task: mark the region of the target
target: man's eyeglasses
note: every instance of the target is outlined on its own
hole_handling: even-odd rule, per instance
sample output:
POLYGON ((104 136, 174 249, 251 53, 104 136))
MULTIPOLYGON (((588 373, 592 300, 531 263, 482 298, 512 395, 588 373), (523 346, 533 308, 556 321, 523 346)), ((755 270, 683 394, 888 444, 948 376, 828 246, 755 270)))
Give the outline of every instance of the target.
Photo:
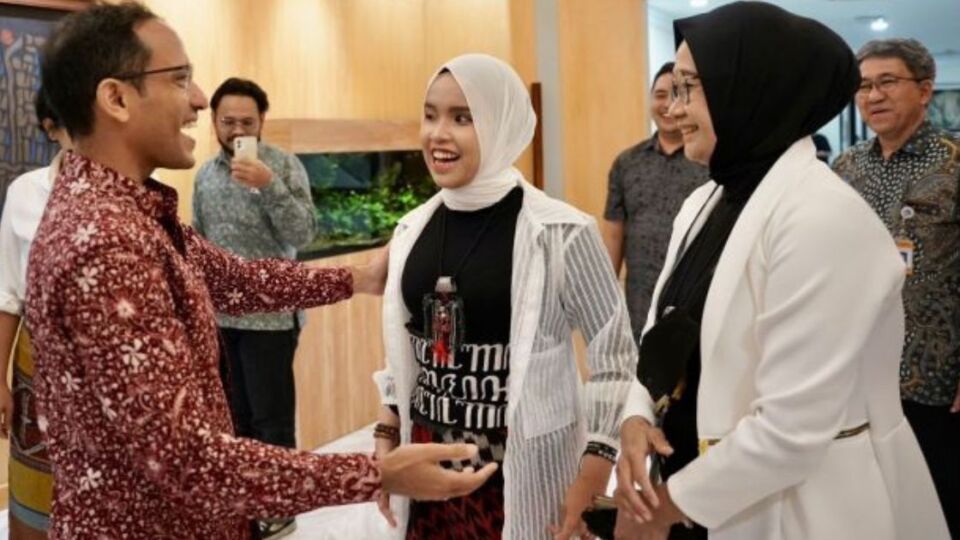
POLYGON ((193 68, 191 64, 184 64, 175 66, 135 72, 130 72, 114 75, 112 78, 123 80, 131 80, 140 79, 146 76, 159 74, 170 73, 174 73, 174 81, 180 86, 185 89, 189 88, 193 79, 193 68))
POLYGON ((258 119, 254 118, 248 118, 218 117, 216 121, 218 125, 227 130, 232 130, 238 126, 244 131, 249 131, 258 126, 258 119))
POLYGON ((694 75, 689 75, 687 76, 676 74, 673 79, 673 83, 671 87, 671 95, 672 101, 682 101, 684 105, 689 105, 690 101, 690 91, 700 85, 692 83, 689 81, 698 80, 700 76, 694 75))
POLYGON ((875 80, 863 79, 857 90, 857 94, 861 96, 868 96, 874 87, 881 93, 886 94, 894 89, 903 81, 907 81, 920 82, 926 79, 921 78, 905 77, 889 75, 884 75, 875 80))

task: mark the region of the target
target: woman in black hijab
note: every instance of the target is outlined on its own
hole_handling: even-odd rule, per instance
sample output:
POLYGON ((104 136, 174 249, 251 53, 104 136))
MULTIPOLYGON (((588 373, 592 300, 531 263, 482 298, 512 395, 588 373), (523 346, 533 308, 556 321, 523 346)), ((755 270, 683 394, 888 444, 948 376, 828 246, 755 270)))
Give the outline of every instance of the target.
POLYGON ((662 537, 676 523, 699 524, 690 531, 675 526, 669 537, 720 539, 859 538, 946 538, 928 471, 899 406, 897 374, 903 335, 903 316, 899 293, 905 271, 890 237, 866 204, 818 159, 810 135, 839 113, 850 100, 860 80, 855 56, 842 39, 823 25, 761 2, 737 2, 675 23, 677 50, 672 113, 682 130, 687 158, 709 165, 713 181, 692 194, 676 218, 674 232, 641 343, 640 364, 644 417, 627 420, 645 428, 624 431, 647 439, 649 451, 661 454, 664 483, 650 489, 642 453, 623 456, 618 467, 619 538, 662 537), (632 490, 634 481, 649 487, 640 495, 632 490))

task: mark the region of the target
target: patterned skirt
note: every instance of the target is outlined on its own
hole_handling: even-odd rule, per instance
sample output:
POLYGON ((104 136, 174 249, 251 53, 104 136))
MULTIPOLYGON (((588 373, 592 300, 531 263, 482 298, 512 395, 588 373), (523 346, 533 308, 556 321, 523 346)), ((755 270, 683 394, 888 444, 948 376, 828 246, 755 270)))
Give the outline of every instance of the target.
MULTIPOLYGON (((444 501, 412 501, 410 509, 410 516, 406 536, 407 540, 497 540, 501 538, 504 521, 503 475, 501 467, 487 482, 472 494, 444 501)), ((412 443, 439 443, 462 442, 476 443, 481 449, 480 456, 496 459, 502 464, 502 449, 505 444, 506 430, 485 436, 453 430, 438 430, 415 423, 412 428, 412 443)), ((459 469, 462 464, 450 464, 450 468, 459 469)))
POLYGON ((30 339, 25 327, 21 327, 14 355, 13 392, 14 410, 10 441, 11 457, 9 465, 9 523, 11 540, 28 540, 46 538, 52 497, 53 479, 46 447, 37 424, 36 404, 33 389, 33 379, 34 369, 30 339))

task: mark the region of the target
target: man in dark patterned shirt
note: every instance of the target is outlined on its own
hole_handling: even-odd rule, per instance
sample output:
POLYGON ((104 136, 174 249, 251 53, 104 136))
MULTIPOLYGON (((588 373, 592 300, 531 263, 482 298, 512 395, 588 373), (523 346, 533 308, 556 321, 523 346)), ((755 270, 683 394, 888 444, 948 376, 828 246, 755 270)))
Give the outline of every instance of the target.
POLYGON ((657 71, 651 91, 651 115, 658 130, 654 136, 622 152, 615 161, 610 171, 603 233, 604 241, 615 269, 619 273, 625 258, 627 267, 626 286, 628 306, 634 337, 638 342, 645 323, 652 293, 662 267, 672 229, 673 219, 687 196, 696 188, 709 179, 707 169, 688 160, 684 157, 682 135, 674 120, 667 115, 671 100, 673 62, 668 62, 657 71))
POLYGON ((932 126, 925 116, 935 80, 935 62, 923 44, 911 39, 892 39, 868 42, 858 53, 863 80, 855 99, 865 121, 877 135, 842 154, 834 164, 835 171, 863 195, 880 216, 895 239, 906 264, 907 277, 903 291, 906 320, 906 331, 901 372, 901 393, 905 414, 915 431, 935 482, 953 538, 960 538, 960 360, 960 166, 960 139, 932 126))

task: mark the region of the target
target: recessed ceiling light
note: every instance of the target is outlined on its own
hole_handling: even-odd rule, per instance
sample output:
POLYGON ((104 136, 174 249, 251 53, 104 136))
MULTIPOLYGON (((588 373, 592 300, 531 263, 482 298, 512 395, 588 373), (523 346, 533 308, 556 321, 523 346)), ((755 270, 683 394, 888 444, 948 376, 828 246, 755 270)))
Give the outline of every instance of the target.
POLYGON ((707 6, 709 2, 709 0, 690 0, 690 6, 695 8, 699 8, 707 6))
POLYGON ((889 24, 885 18, 881 16, 876 18, 871 21, 870 26, 871 30, 877 32, 881 32, 886 30, 889 28, 889 24))

